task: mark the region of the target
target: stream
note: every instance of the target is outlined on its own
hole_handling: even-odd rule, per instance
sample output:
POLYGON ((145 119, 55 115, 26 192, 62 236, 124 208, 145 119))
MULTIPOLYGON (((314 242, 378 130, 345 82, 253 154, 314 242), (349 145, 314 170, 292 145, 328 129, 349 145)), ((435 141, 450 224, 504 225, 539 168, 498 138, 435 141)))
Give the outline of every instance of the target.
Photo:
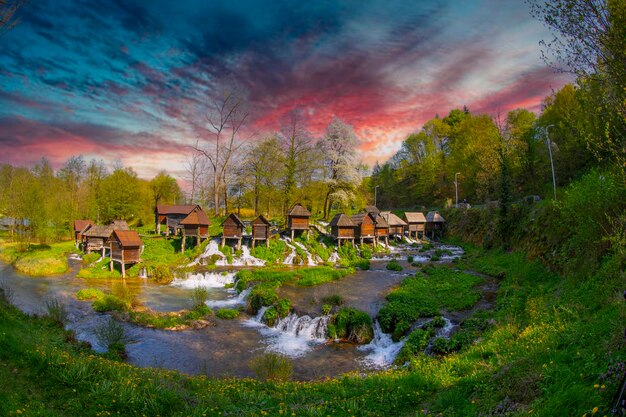
MULTIPOLYGON (((255 318, 242 313, 238 319, 230 320, 215 319, 216 325, 197 330, 171 331, 141 327, 130 323, 122 323, 132 341, 127 345, 128 363, 142 367, 156 367, 176 370, 189 374, 201 374, 213 377, 255 377, 248 365, 253 356, 270 351, 281 353, 292 358, 295 380, 311 380, 339 375, 351 371, 365 371, 389 366, 402 346, 402 342, 394 344, 375 322, 375 338, 369 345, 361 346, 345 343, 328 343, 324 336, 329 319, 320 312, 323 297, 336 294, 343 298, 344 306, 352 306, 364 311, 374 317, 384 303, 386 294, 416 269, 406 262, 405 250, 392 252, 391 257, 397 258, 405 270, 400 273, 385 270, 386 259, 372 260, 372 270, 358 271, 339 280, 312 287, 285 285, 279 289, 279 296, 291 299, 295 312, 280 321, 271 328, 260 322, 261 313, 255 318)), ((142 305, 160 312, 176 311, 191 307, 191 295, 194 288, 200 286, 207 288, 209 295, 207 305, 213 309, 224 307, 236 308, 245 304, 247 292, 237 293, 232 289, 226 289, 225 285, 234 283, 236 271, 230 266, 221 266, 218 270, 189 274, 186 278, 176 279, 169 285, 163 285, 141 278, 126 279, 124 284, 117 280, 76 278, 76 274, 80 267, 80 260, 70 258, 71 273, 52 277, 28 277, 17 272, 9 265, 0 263, 0 283, 12 291, 12 303, 28 314, 46 314, 46 299, 55 297, 63 301, 69 314, 67 328, 73 330, 79 339, 89 342, 96 351, 103 351, 94 334, 94 330, 109 319, 109 314, 94 312, 90 302, 78 301, 75 296, 77 290, 92 287, 108 291, 116 285, 124 285, 142 305)), ((457 323, 462 317, 457 314, 451 319, 457 323)))

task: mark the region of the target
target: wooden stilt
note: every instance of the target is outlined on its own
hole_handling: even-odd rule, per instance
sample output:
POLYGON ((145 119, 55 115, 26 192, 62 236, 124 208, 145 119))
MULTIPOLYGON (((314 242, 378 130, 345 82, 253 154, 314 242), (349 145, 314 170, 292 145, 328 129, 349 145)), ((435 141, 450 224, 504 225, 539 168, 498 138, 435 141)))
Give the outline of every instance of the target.
POLYGON ((238 239, 237 250, 241 250, 242 240, 242 238, 240 238, 238 239))
POLYGON ((254 250, 255 244, 256 238, 255 240, 253 237, 252 242, 252 247, 254 250))
POLYGON ((221 247, 223 248, 225 245, 225 239, 226 238, 222 237, 221 242, 221 247))
POLYGON ((181 244, 181 253, 185 251, 186 237, 184 233, 183 234, 181 244))
POLYGON ((294 231, 292 228, 291 233, 291 239, 293 242, 294 238, 294 231))
POLYGON ((121 265, 122 273, 122 278, 125 278, 125 265, 122 261, 121 265))
POLYGON ((110 263, 110 270, 112 273, 113 269, 113 261, 111 258, 110 263))

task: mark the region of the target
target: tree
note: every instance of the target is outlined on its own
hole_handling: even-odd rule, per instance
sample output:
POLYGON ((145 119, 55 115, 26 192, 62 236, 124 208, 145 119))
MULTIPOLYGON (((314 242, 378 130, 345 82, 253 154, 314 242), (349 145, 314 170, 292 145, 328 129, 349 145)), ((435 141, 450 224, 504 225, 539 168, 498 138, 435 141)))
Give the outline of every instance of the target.
POLYGON ((98 198, 98 203, 101 208, 101 218, 103 222, 107 222, 117 219, 129 220, 139 218, 141 212, 141 208, 143 197, 141 193, 140 182, 132 168, 116 168, 113 173, 102 180, 99 187, 98 198))
POLYGON ((69 207, 68 213, 70 221, 75 220, 77 218, 79 207, 79 187, 84 178, 86 171, 86 164, 82 156, 71 156, 66 162, 63 167, 61 167, 57 173, 57 176, 64 182, 65 188, 68 194, 68 199, 67 203, 69 207))
POLYGON ((205 147, 193 147, 206 157, 211 173, 213 200, 215 215, 219 215, 220 199, 220 191, 226 187, 224 181, 234 152, 242 145, 238 143, 240 132, 246 121, 249 114, 245 107, 243 95, 239 92, 232 90, 226 90, 220 96, 210 99, 209 108, 205 116, 207 124, 206 130, 207 134, 205 147))
MULTIPOLYGON (((246 154, 241 174, 246 178, 246 182, 250 184, 250 187, 253 194, 253 208, 256 216, 260 213, 260 202, 263 194, 270 194, 277 186, 283 174, 283 167, 279 160, 282 158, 282 150, 279 142, 276 136, 271 136, 247 148, 246 154)), ((268 207, 266 213, 269 214, 270 210, 271 198, 267 198, 268 207)))
POLYGON ((338 201, 345 204, 354 198, 354 190, 361 181, 361 176, 359 170, 360 163, 357 158, 356 148, 359 143, 352 127, 341 120, 335 117, 328 126, 324 137, 319 144, 324 160, 324 164, 325 176, 324 181, 327 187, 324 199, 323 216, 326 220, 329 211, 329 207, 333 201, 338 201))
MULTIPOLYGON (((149 182, 149 188, 151 192, 155 216, 156 218, 156 208, 158 204, 174 203, 182 200, 182 192, 176 180, 163 170, 149 182)), ((155 230, 158 230, 158 217, 155 220, 155 230)))
POLYGON ((560 71, 570 72, 578 76, 577 82, 583 93, 585 117, 591 131, 583 136, 591 151, 598 160, 608 160, 616 164, 623 174, 626 167, 626 3, 622 0, 563 0, 547 2, 532 0, 530 4, 532 14, 552 30, 554 37, 549 41, 542 41, 544 59, 548 64, 560 71))
MULTIPOLYGON (((206 173, 206 167, 201 153, 198 152, 194 149, 191 155, 187 158, 185 163, 186 177, 190 184, 191 188, 189 196, 187 200, 189 204, 193 204, 199 202, 199 196, 202 186, 201 182, 203 177, 206 173)), ((195 148, 198 147, 197 143, 195 148)))
POLYGON ((310 174, 312 173, 316 159, 313 152, 312 137, 304 125, 300 110, 290 112, 288 124, 283 128, 280 136, 280 140, 283 150, 283 163, 284 167, 283 190, 284 194, 283 201, 283 213, 295 202, 294 196, 298 183, 298 179, 311 178, 310 174))

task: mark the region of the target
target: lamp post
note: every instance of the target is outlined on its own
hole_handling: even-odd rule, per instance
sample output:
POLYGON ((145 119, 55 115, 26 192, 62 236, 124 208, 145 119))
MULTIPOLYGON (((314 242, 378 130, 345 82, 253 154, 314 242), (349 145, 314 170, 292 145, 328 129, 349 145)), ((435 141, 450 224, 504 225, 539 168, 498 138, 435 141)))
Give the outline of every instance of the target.
POLYGON ((546 133, 547 143, 550 159, 551 165, 553 183, 554 197, 555 201, 557 199, 556 190, 555 170, 554 169, 553 158, 551 148, 551 142, 549 136, 549 128, 554 127, 554 125, 550 124, 552 125, 548 125, 545 129, 546 133))
POLYGON ((379 185, 376 185, 375 188, 375 197, 374 206, 377 207, 377 188, 379 188, 379 185))
POLYGON ((456 172, 458 173, 455 173, 455 190, 456 204, 456 208, 458 208, 458 175, 460 175, 460 172, 456 172))

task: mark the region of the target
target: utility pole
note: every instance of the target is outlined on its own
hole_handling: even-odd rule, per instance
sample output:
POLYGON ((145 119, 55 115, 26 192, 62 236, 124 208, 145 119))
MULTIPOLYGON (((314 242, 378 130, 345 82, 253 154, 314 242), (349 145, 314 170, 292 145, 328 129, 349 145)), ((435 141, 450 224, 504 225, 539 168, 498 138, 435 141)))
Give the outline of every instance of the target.
POLYGON ((549 128, 554 127, 554 125, 550 124, 552 125, 549 125, 545 128, 547 140, 547 144, 550 158, 552 174, 553 184, 554 196, 554 200, 557 200, 556 189, 555 171, 554 169, 553 158, 551 148, 551 142, 549 136, 549 128))
POLYGON ((456 172, 455 175, 455 188, 456 206, 454 207, 458 208, 458 175, 460 175, 460 172, 456 172))

